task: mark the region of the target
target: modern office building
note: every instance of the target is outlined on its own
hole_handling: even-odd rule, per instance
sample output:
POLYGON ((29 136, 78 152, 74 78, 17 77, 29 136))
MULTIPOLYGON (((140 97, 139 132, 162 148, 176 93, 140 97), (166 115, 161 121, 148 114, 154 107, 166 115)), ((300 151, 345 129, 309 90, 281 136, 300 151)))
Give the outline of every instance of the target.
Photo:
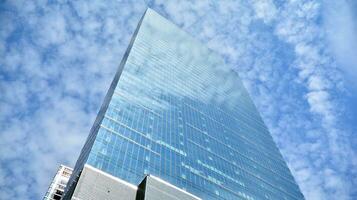
POLYGON ((59 200, 62 198, 64 191, 64 190, 71 175, 73 170, 72 168, 62 165, 60 165, 59 169, 58 169, 56 174, 53 179, 43 200, 59 200))
MULTIPOLYGON (((81 193, 89 198, 97 193, 112 193, 114 184, 121 183, 115 191, 120 191, 122 186, 133 188, 133 195, 138 190, 137 185, 146 177, 156 177, 155 180, 162 180, 182 192, 191 194, 192 199, 244 199, 248 200, 267 199, 280 199, 293 200, 304 199, 301 192, 257 110, 244 87, 237 73, 225 64, 222 58, 182 30, 149 8, 139 23, 126 52, 122 60, 74 169, 71 179, 66 189, 66 200, 81 193)), ((129 188, 122 191, 131 191, 129 188)), ((162 193, 171 194, 167 191, 162 193)))

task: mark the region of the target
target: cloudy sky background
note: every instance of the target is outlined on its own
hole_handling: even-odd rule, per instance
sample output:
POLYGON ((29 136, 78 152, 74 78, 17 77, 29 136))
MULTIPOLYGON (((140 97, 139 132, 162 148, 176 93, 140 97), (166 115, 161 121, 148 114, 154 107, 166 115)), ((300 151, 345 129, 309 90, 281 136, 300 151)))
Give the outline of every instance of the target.
POLYGON ((224 57, 228 64, 237 70, 263 117, 306 198, 314 200, 324 199, 357 200, 357 88, 357 3, 353 0, 326 1, 322 0, 224 0, 220 1, 212 0, 188 1, 181 0, 133 1, 58 1, 2 0, 0 7, 0 199, 41 199, 45 193, 51 179, 60 163, 73 166, 119 63, 140 18, 148 5, 224 57))

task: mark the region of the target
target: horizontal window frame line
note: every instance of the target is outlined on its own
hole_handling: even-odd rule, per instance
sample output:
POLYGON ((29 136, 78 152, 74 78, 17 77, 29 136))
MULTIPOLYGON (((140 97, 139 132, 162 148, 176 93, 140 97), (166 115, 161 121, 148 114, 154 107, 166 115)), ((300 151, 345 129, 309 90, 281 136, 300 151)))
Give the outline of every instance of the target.
POLYGON ((142 148, 143 148, 155 154, 160 157, 161 157, 161 154, 150 149, 142 145, 131 139, 126 137, 115 131, 110 129, 110 128, 103 126, 105 125, 100 125, 100 127, 110 132, 115 134, 124 139, 141 147, 142 148))
MULTIPOLYGON (((236 167, 256 178, 269 185, 273 188, 280 191, 297 200, 299 199, 298 197, 293 194, 291 194, 288 192, 275 186, 264 179, 255 175, 254 174, 231 162, 215 153, 210 151, 207 151, 206 148, 205 148, 193 141, 189 139, 188 140, 189 142, 203 149, 207 152, 209 152, 214 155, 226 161, 227 163, 236 167)), ((273 191, 272 193, 274 193, 273 191)))

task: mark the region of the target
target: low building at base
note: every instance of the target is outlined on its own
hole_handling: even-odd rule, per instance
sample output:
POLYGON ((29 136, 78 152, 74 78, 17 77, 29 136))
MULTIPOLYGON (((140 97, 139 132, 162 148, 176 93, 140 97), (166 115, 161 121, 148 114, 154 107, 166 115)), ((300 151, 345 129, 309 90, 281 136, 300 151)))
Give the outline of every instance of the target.
POLYGON ((65 188, 68 182, 73 170, 72 168, 62 165, 60 165, 60 166, 49 187, 43 200, 59 200, 62 198, 64 191, 65 188))

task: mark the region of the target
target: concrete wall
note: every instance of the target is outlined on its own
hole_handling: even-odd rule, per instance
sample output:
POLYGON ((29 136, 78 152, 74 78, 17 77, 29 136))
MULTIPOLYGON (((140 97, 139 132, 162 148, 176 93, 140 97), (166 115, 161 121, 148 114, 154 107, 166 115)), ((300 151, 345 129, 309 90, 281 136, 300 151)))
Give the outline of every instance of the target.
POLYGON ((197 200, 201 199, 197 197, 162 180, 156 177, 150 175, 145 178, 146 180, 146 187, 144 192, 145 194, 144 200, 197 200))
POLYGON ((76 188, 72 197, 73 200, 136 200, 137 186, 133 185, 115 177, 101 171, 89 165, 85 165, 78 181, 76 188))
POLYGON ((183 190, 160 179, 160 178, 149 175, 145 177, 141 183, 137 186, 129 183, 86 164, 83 169, 80 176, 72 197, 71 200, 199 200, 201 199, 183 190))

